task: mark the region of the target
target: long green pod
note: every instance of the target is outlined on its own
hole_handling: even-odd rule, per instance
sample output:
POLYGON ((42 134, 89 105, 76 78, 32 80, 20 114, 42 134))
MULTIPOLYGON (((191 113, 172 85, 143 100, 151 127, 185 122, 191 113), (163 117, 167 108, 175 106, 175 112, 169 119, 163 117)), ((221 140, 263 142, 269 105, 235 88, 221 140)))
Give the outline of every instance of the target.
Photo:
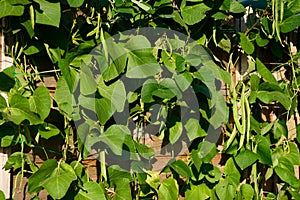
POLYGON ((233 125, 233 129, 231 134, 230 135, 229 139, 227 141, 225 150, 227 150, 233 141, 236 136, 238 131, 237 130, 235 125, 233 125))
POLYGON ((246 96, 245 101, 246 117, 247 122, 246 131, 246 145, 250 147, 249 145, 250 137, 250 132, 251 120, 250 116, 251 118, 251 111, 248 99, 247 98, 246 96))
POLYGON ((241 134, 239 145, 239 149, 243 146, 245 138, 246 128, 246 120, 245 103, 245 85, 243 84, 241 95, 240 101, 241 103, 241 121, 242 121, 240 134, 241 134))
POLYGON ((232 108, 234 121, 238 131, 241 132, 242 130, 241 124, 240 124, 238 116, 238 112, 237 99, 237 94, 235 88, 233 89, 232 98, 232 104, 233 104, 232 108))

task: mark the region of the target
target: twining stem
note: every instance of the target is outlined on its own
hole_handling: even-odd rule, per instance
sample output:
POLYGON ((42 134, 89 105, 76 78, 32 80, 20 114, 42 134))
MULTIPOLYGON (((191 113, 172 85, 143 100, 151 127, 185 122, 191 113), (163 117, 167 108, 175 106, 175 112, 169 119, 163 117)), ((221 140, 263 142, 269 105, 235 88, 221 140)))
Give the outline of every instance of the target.
MULTIPOLYGON (((254 187, 255 195, 255 199, 260 199, 258 198, 259 194, 259 190, 257 176, 257 163, 255 163, 252 165, 252 169, 251 174, 253 178, 254 187)), ((254 149, 253 147, 253 152, 256 153, 257 151, 257 145, 255 145, 254 149)))

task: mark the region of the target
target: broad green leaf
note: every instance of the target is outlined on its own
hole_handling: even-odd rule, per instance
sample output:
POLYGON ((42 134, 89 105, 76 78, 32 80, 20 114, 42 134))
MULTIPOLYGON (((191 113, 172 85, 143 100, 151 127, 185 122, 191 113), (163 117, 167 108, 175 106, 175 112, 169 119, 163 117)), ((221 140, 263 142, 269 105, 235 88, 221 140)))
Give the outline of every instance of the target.
POLYGON ((274 91, 269 92, 265 91, 259 91, 257 95, 257 96, 263 103, 268 104, 272 102, 277 101, 281 103, 284 107, 284 108, 288 110, 290 108, 291 104, 289 97, 283 93, 282 92, 274 91))
POLYGON ((100 81, 98 84, 98 90, 101 96, 102 96, 105 98, 110 99, 111 102, 118 112, 122 112, 123 111, 126 99, 126 90, 123 82, 119 80, 114 83, 108 86, 105 85, 104 82, 100 81))
POLYGON ((22 26, 26 29, 28 34, 31 39, 34 35, 35 34, 33 29, 32 26, 31 21, 29 20, 26 21, 21 23, 22 26))
POLYGON ((229 12, 236 13, 241 13, 246 11, 245 7, 237 1, 235 0, 230 0, 230 7, 229 12))
POLYGON ((271 150, 269 141, 265 137, 258 135, 255 138, 258 143, 257 148, 257 152, 256 152, 259 158, 259 162, 263 164, 271 166, 272 164, 271 150))
POLYGON ((34 125, 42 123, 42 121, 37 115, 30 111, 30 108, 28 99, 18 94, 14 94, 9 100, 10 108, 8 108, 9 110, 9 114, 8 118, 16 124, 18 125, 19 124, 23 121, 27 119, 30 123, 30 124, 34 125))
POLYGON ((68 85, 67 82, 63 76, 61 76, 57 82, 56 87, 55 97, 54 98, 60 110, 66 113, 67 113, 70 117, 73 111, 73 98, 68 85))
POLYGON ((191 168, 183 161, 181 160, 176 160, 176 161, 169 164, 169 166, 173 169, 180 175, 186 178, 188 178, 192 176, 191 168))
POLYGON ((240 38, 240 43, 239 43, 244 51, 248 54, 252 54, 253 53, 255 49, 253 44, 247 36, 243 33, 239 32, 240 38))
POLYGON ((148 80, 144 82, 141 93, 141 98, 143 102, 148 103, 154 102, 154 99, 152 97, 152 93, 158 89, 158 84, 156 80, 152 79, 148 79, 148 80))
POLYGON ((83 63, 83 64, 80 69, 81 69, 80 74, 80 92, 84 95, 90 95, 94 93, 97 89, 97 84, 95 80, 91 70, 90 69, 87 65, 83 63))
POLYGON ((203 3, 198 3, 198 4, 190 6, 186 6, 182 8, 181 9, 181 14, 184 22, 189 25, 193 25, 199 22, 206 17, 206 12, 210 10, 211 8, 207 6, 203 3))
POLYGON ((197 154, 198 158, 202 160, 202 162, 206 163, 210 163, 213 157, 217 154, 217 150, 215 144, 211 143, 207 141, 204 141, 200 143, 197 150, 197 154))
POLYGON ((50 112, 51 106, 51 101, 50 94, 49 90, 45 87, 43 86, 39 86, 33 93, 33 94, 29 100, 30 106, 31 111, 37 113, 40 117, 42 120, 46 119, 50 112))
POLYGON ((155 155, 155 151, 151 148, 143 144, 136 142, 134 143, 137 150, 140 155, 146 159, 150 159, 155 155))
POLYGON ((158 89, 152 92, 152 95, 159 97, 163 99, 170 99, 174 97, 177 97, 178 100, 182 98, 182 94, 176 84, 174 80, 169 78, 165 78, 159 83, 158 88, 158 89))
POLYGON ((203 183, 199 185, 191 185, 191 188, 187 190, 186 189, 185 195, 185 199, 188 200, 194 200, 199 199, 204 200, 209 198, 210 196, 211 198, 211 191, 207 186, 207 185, 203 183))
POLYGON ((20 5, 11 5, 10 0, 4 0, 0 1, 0 8, 1 6, 0 13, 0 18, 2 18, 8 16, 22 16, 24 12, 24 6, 20 5))
POLYGON ((4 166, 4 169, 7 170, 14 168, 15 169, 21 168, 23 163, 23 158, 24 160, 28 159, 27 155, 23 153, 23 156, 21 152, 14 152, 14 153, 10 155, 4 166))
POLYGON ((71 93, 75 90, 78 83, 78 80, 79 76, 75 69, 70 66, 68 61, 64 59, 62 59, 58 61, 58 67, 60 68, 62 75, 64 78, 68 86, 71 93))
POLYGON ((284 33, 290 32, 296 29, 300 26, 300 13, 293 15, 284 20, 280 25, 280 30, 283 34, 284 33))
POLYGON ((120 179, 116 181, 115 186, 116 184, 115 192, 113 198, 113 200, 132 200, 131 190, 130 185, 130 180, 125 178, 120 178, 120 179))
POLYGON ((257 58, 256 57, 257 70, 258 72, 262 77, 263 78, 267 81, 272 83, 277 84, 277 82, 275 78, 272 74, 261 61, 257 58))
POLYGON ((38 131, 41 136, 42 137, 46 139, 50 139, 48 138, 58 135, 60 132, 60 130, 55 126, 49 123, 44 123, 44 124, 39 126, 38 131))
POLYGON ((83 189, 80 190, 75 197, 74 200, 95 200, 97 199, 102 200, 106 200, 105 191, 105 189, 99 184, 95 182, 90 181, 83 184, 83 189))
POLYGON ((277 84, 269 82, 264 82, 259 85, 259 90, 270 91, 277 91, 281 92, 283 91, 281 87, 277 84))
POLYGON ((138 50, 135 50, 128 52, 128 56, 127 54, 128 60, 126 76, 129 78, 145 78, 156 75, 157 74, 161 71, 161 69, 155 58, 152 53, 152 49, 142 49, 138 50))
POLYGON ((187 135, 191 141, 195 139, 195 138, 202 137, 206 136, 207 134, 202 128, 199 123, 199 121, 193 118, 190 118, 184 126, 187 132, 187 135))
POLYGON ((286 137, 287 139, 288 137, 288 129, 285 121, 281 120, 277 120, 274 124, 273 130, 274 132, 274 136, 277 140, 278 139, 282 136, 286 137))
POLYGON ((35 0, 39 5, 39 9, 35 9, 36 21, 36 23, 54 26, 57 27, 59 27, 61 15, 61 11, 60 2, 58 1, 51 2, 44 0, 35 0))
POLYGON ((300 189, 300 180, 296 178, 293 171, 288 170, 288 169, 277 166, 274 169, 276 173, 282 181, 283 181, 289 184, 290 185, 294 188, 300 189))
POLYGON ((216 185, 216 193, 220 200, 230 200, 234 199, 236 191, 236 189, 234 185, 230 184, 231 183, 225 180, 222 180, 221 182, 216 185))
POLYGON ((243 184, 241 187, 241 194, 243 199, 248 200, 252 200, 254 196, 254 190, 250 184, 243 184))
MULTIPOLYGON (((222 38, 218 44, 217 46, 221 48, 223 50, 228 53, 230 53, 231 48, 231 44, 230 39, 227 38, 227 39, 222 38)), ((225 16, 227 17, 226 14, 225 16)))
POLYGON ((182 128, 182 123, 180 122, 176 122, 174 126, 172 126, 169 130, 169 135, 170 133, 169 137, 170 143, 173 144, 179 139, 182 133, 183 127, 182 128))
POLYGON ((168 179, 164 179, 160 186, 158 190, 158 199, 163 200, 171 200, 178 199, 179 192, 179 188, 177 182, 174 178, 166 178, 168 179))
POLYGON ((109 99, 105 98, 97 99, 99 98, 89 98, 93 101, 90 103, 94 103, 95 107, 95 110, 92 111, 95 111, 99 121, 101 125, 103 125, 112 117, 116 110, 113 105, 111 101, 109 99))
POLYGON ((257 91, 259 89, 260 79, 256 74, 252 74, 250 78, 250 83, 251 91, 257 91))
POLYGON ((84 0, 67 0, 69 5, 70 5, 70 7, 78 8, 79 7, 83 4, 84 0))
POLYGON ((234 185, 232 186, 237 187, 239 185, 240 181, 240 174, 237 168, 236 167, 236 166, 233 159, 231 158, 229 159, 228 159, 225 165, 224 170, 225 178, 228 183, 234 185))
POLYGON ((257 44, 259 47, 263 47, 267 45, 269 43, 269 39, 265 39, 261 37, 260 32, 258 32, 256 36, 256 39, 255 40, 257 44))
POLYGON ((112 125, 103 133, 105 134, 100 135, 100 141, 101 141, 108 145, 109 148, 117 155, 122 155, 123 148, 123 144, 125 140, 126 135, 131 135, 130 132, 130 131, 126 126, 120 125, 112 125))
POLYGON ((57 161, 52 159, 50 160, 46 160, 43 164, 39 169, 38 171, 31 175, 28 181, 28 190, 29 194, 31 194, 38 193, 42 188, 44 181, 48 179, 51 175, 52 173, 58 165, 57 161))
POLYGON ((249 150, 243 150, 245 151, 241 151, 235 158, 235 160, 238 166, 243 170, 253 164, 258 158, 258 156, 256 154, 249 150))
POLYGON ((43 182, 42 185, 50 195, 52 197, 55 199, 59 199, 65 196, 70 186, 71 182, 77 179, 77 177, 72 167, 69 165, 65 163, 60 163, 52 172, 50 176, 46 179, 42 178, 43 182))
POLYGON ((181 90, 182 91, 184 92, 189 87, 193 80, 193 79, 192 75, 188 72, 185 72, 180 74, 176 74, 175 73, 174 78, 176 82, 176 83, 181 90))
POLYGON ((131 1, 143 10, 147 12, 151 10, 152 9, 150 5, 144 2, 136 1, 138 0, 133 0, 131 1))
POLYGON ((3 109, 7 107, 7 103, 5 98, 0 94, 0 110, 3 109))

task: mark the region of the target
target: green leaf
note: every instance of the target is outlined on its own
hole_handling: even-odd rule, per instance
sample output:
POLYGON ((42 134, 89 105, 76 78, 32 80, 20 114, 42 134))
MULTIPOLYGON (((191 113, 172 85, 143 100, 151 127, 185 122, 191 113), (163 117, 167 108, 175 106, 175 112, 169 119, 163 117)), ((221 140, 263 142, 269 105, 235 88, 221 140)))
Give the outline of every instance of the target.
POLYGON ((43 86, 39 86, 33 93, 33 94, 29 100, 30 106, 31 111, 37 113, 43 121, 49 115, 51 107, 51 101, 50 94, 49 90, 45 87, 43 86))
POLYGON ((0 94, 0 109, 3 109, 7 107, 7 103, 5 98, 0 94))
POLYGON ((236 13, 241 13, 246 11, 245 7, 237 1, 235 0, 230 0, 230 7, 229 12, 236 13))
POLYGON ((159 83, 158 88, 158 89, 152 92, 152 95, 159 97, 163 99, 170 99, 174 97, 177 97, 178 100, 182 98, 182 94, 178 88, 174 80, 169 78, 165 78, 159 83))
POLYGON ((260 32, 258 32, 255 39, 256 42, 259 47, 263 47, 267 45, 269 43, 269 39, 263 39, 260 34, 260 32))
POLYGON ((47 124, 49 123, 41 125, 40 125, 38 129, 38 131, 41 136, 42 137, 46 139, 50 139, 48 138, 58 135, 60 132, 60 130, 55 126, 51 124, 47 124))
POLYGON ((35 0, 39 5, 39 9, 35 9, 36 21, 36 23, 54 26, 57 27, 59 27, 61 15, 61 11, 60 2, 58 1, 51 2, 44 0, 35 0))
POLYGON ((253 53, 255 49, 253 44, 247 36, 243 33, 239 32, 240 38, 240 43, 239 43, 244 51, 248 54, 252 54, 253 53))
POLYGON ((148 80, 144 82, 141 92, 141 98, 143 102, 148 103, 154 102, 154 99, 152 97, 152 93, 158 89, 158 84, 156 80, 152 79, 148 79, 148 80))
POLYGON ((78 8, 79 7, 83 4, 84 0, 67 0, 69 5, 70 5, 70 7, 78 8))
POLYGON ((128 59, 126 76, 129 78, 146 78, 150 76, 154 76, 155 75, 161 71, 160 65, 157 63, 156 59, 153 54, 150 42, 148 40, 145 36, 137 35, 139 36, 132 37, 124 46, 125 49, 127 53, 127 59, 128 59))
POLYGON ((198 4, 191 6, 186 6, 182 8, 181 9, 181 14, 184 22, 189 25, 193 25, 199 22, 206 17, 206 12, 210 10, 211 8, 207 6, 203 3, 198 3, 198 4))
POLYGON ((61 163, 52 171, 51 176, 50 176, 46 179, 43 178, 39 181, 44 180, 42 184, 43 186, 50 195, 51 197, 55 199, 59 199, 65 196, 70 186, 71 182, 77 179, 77 177, 72 167, 69 165, 65 163, 61 163))
POLYGON ((116 110, 113 105, 111 101, 109 99, 105 98, 97 99, 99 98, 86 98, 88 99, 92 100, 91 101, 95 106, 94 110, 92 111, 95 111, 99 121, 101 125, 104 125, 112 116, 115 112, 116 110))
POLYGON ((232 185, 227 182, 229 181, 223 180, 221 182, 216 185, 216 193, 220 200, 230 200, 234 199, 236 191, 236 188, 232 185))
POLYGON ((188 178, 192 176, 191 168, 183 161, 181 160, 176 160, 176 161, 169 164, 169 166, 173 169, 180 175, 186 178, 188 178))
POLYGON ((275 78, 272 74, 261 61, 257 58, 256 57, 257 70, 258 72, 262 77, 263 78, 267 81, 272 83, 277 84, 277 82, 275 78))
POLYGON ((29 194, 37 193, 42 190, 43 182, 49 178, 54 170, 57 166, 58 164, 56 160, 46 160, 43 164, 39 169, 38 171, 31 175, 28 181, 28 190, 29 194))
POLYGON ((280 31, 283 33, 287 33, 292 31, 296 29, 300 26, 300 13, 293 15, 284 20, 280 25, 280 31))
POLYGON ((265 137, 258 135, 255 138, 258 143, 257 148, 257 152, 256 152, 259 158, 259 162, 263 164, 271 166, 272 164, 271 150, 269 141, 265 137))
POLYGON ((56 87, 55 97, 54 98, 60 110, 66 113, 67 113, 70 117, 73 111, 73 98, 68 86, 67 82, 63 76, 61 76, 57 82, 56 87))
POLYGON ((240 174, 232 158, 231 158, 229 159, 228 159, 225 165, 224 170, 225 178, 228 183, 234 185, 232 186, 237 187, 239 185, 240 181, 240 174))
POLYGON ((256 154, 249 150, 243 150, 245 151, 241 151, 235 158, 235 160, 238 166, 243 170, 253 164, 258 158, 258 156, 256 154))
POLYGON ((294 188, 300 189, 300 180, 295 177, 294 172, 278 166, 277 165, 274 169, 276 173, 282 181, 283 181, 287 183, 293 187, 294 188))
POLYGON ((205 163, 210 163, 213 157, 217 154, 217 150, 215 144, 211 143, 207 141, 204 141, 200 143, 197 150, 197 154, 198 158, 202 160, 205 163))
POLYGON ((12 4, 8 1, 10 0, 4 0, 0 1, 0 8, 1 6, 0 13, 0 18, 2 18, 8 16, 22 16, 24 12, 24 6, 20 5, 10 5, 12 4))
POLYGON ((201 125, 200 127, 199 121, 193 118, 190 118, 184 126, 187 132, 187 135, 191 141, 195 139, 195 138, 202 137, 206 136, 207 134, 204 129, 202 129, 201 125))
POLYGON ((89 95, 94 93, 97 89, 97 84, 92 73, 92 72, 88 66, 89 65, 83 64, 80 69, 81 69, 80 74, 80 92, 84 95, 89 95))
POLYGON ((36 115, 32 112, 31 113, 28 99, 18 94, 14 94, 9 100, 10 107, 9 110, 10 110, 8 118, 16 124, 18 125, 19 124, 23 121, 27 119, 30 123, 30 124, 34 125, 42 123, 42 120, 36 115))
POLYGON ((1 135, 0 140, 0 147, 7 147, 11 146, 17 142, 18 141, 14 140, 19 134, 19 128, 15 125, 12 123, 5 123, 1 125, 0 126, 0 131, 1 135))
POLYGON ((182 128, 182 123, 180 122, 176 122, 175 125, 170 128, 170 132, 169 139, 171 144, 174 144, 180 137, 182 133, 183 127, 182 128))
POLYGON ((131 135, 130 132, 130 131, 126 126, 120 125, 112 125, 103 133, 105 134, 100 135, 100 141, 101 141, 107 144, 110 149, 117 155, 122 155, 123 148, 123 144, 125 140, 126 135, 131 135))
POLYGON ((186 189, 185 195, 185 199, 188 200, 194 200, 199 199, 203 200, 208 199, 211 195, 211 190, 203 183, 199 185, 191 185, 191 188, 187 190, 186 189))
POLYGON ((115 193, 113 197, 113 200, 132 200, 131 190, 130 185, 130 180, 125 178, 121 178, 115 182, 116 186, 115 193))
POLYGON ((174 74, 174 78, 176 82, 176 83, 181 90, 182 91, 184 92, 189 87, 193 80, 193 79, 192 75, 188 72, 183 72, 185 73, 178 74, 174 74))
POLYGON ((133 0, 131 1, 143 10, 147 12, 151 10, 152 9, 150 5, 144 2, 136 1, 137 0, 133 0))
POLYGON ((83 189, 80 190, 77 194, 74 199, 77 200, 95 200, 97 199, 102 200, 106 200, 105 191, 105 189, 99 184, 95 182, 90 181, 83 184, 83 189))
POLYGON ((20 152, 14 152, 14 153, 10 155, 4 166, 5 171, 6 170, 13 169, 11 168, 16 169, 17 169, 21 168, 23 163, 23 159, 28 159, 27 155, 25 154, 21 155, 23 154, 20 152))
POLYGON ((124 84, 121 80, 119 80, 108 86, 105 85, 104 82, 100 81, 98 84, 98 90, 101 96, 110 100, 118 112, 122 112, 124 108, 126 100, 126 90, 124 84))
POLYGON ((158 190, 158 199, 163 200, 171 200, 178 199, 179 192, 179 188, 177 183, 175 179, 173 178, 166 178, 168 179, 164 179, 158 190))
POLYGON ((278 139, 282 136, 286 137, 287 139, 288 137, 288 129, 286 124, 285 121, 281 120, 277 120, 274 124, 274 136, 277 140, 278 139))
POLYGON ((277 101, 281 103, 285 108, 285 109, 289 110, 291 104, 290 100, 288 96, 281 92, 275 91, 268 92, 264 91, 259 91, 257 95, 257 96, 263 103, 268 104, 272 102, 277 101))
POLYGON ((68 61, 64 59, 62 59, 58 61, 58 67, 60 68, 62 75, 64 78, 68 86, 71 93, 75 90, 78 83, 78 80, 79 76, 75 69, 70 66, 68 61))
POLYGON ((250 184, 242 184, 241 189, 241 194, 243 199, 248 200, 252 200, 254 196, 254 190, 250 184))

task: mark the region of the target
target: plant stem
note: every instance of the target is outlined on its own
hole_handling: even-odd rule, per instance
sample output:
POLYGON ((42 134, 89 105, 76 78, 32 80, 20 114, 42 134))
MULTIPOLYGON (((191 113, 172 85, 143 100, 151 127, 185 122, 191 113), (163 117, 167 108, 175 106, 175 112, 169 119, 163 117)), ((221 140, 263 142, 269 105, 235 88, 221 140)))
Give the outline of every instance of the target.
MULTIPOLYGON (((105 150, 100 150, 100 173, 101 179, 100 177, 101 182, 106 182, 107 180, 106 167, 106 163, 105 150)), ((104 132, 104 126, 101 126, 100 129, 100 134, 102 135, 104 132)))

